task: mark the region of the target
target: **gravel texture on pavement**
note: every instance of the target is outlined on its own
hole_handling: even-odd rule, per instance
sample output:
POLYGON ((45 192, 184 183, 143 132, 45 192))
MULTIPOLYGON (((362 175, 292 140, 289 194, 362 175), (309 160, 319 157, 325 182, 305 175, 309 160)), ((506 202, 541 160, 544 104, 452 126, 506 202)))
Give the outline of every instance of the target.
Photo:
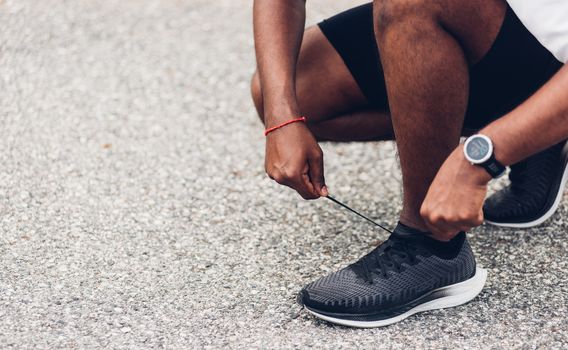
MULTIPOLYGON (((264 138, 250 99, 249 83, 254 67, 250 1, 236 0, 137 1, 133 0, 72 0, 62 1, 0 0, 0 110, 1 116, 0 163, 0 348, 310 348, 568 348, 568 280, 567 200, 563 202, 557 214, 543 226, 528 230, 498 229, 483 225, 469 235, 479 263, 490 271, 487 286, 478 298, 464 306, 421 314, 388 328, 367 330, 348 329, 321 322, 300 309, 294 299, 303 285, 357 259, 388 236, 328 201, 303 202, 293 191, 274 185, 263 172, 264 138)), ((400 177, 393 143, 324 144, 327 180, 333 195, 392 227, 400 209, 400 177)), ((309 24, 359 2, 308 0, 309 24)))

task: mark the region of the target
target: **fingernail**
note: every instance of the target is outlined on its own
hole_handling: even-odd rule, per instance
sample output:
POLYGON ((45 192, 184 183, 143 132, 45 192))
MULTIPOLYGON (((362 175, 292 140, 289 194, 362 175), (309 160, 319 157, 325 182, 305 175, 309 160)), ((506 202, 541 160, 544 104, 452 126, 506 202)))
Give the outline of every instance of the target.
POLYGON ((321 188, 321 192, 323 196, 328 196, 328 190, 326 186, 324 186, 321 188))

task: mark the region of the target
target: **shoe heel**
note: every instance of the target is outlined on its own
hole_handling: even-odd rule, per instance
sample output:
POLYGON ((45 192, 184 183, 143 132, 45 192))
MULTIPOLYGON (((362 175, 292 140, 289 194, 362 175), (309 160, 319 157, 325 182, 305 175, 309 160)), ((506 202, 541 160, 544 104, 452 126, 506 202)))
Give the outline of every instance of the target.
POLYGON ((475 298, 482 290, 485 284, 487 277, 487 270, 486 270, 477 266, 475 275, 469 279, 465 281, 452 285, 441 288, 433 292, 433 296, 435 299, 419 306, 416 311, 419 312, 452 307, 464 304, 475 298))

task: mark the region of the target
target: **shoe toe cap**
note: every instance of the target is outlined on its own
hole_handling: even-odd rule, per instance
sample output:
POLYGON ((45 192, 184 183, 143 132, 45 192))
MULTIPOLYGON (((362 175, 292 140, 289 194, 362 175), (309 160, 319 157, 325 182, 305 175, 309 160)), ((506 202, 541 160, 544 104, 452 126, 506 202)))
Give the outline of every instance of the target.
POLYGON ((378 291, 376 290, 377 286, 372 286, 358 278, 353 272, 348 269, 344 269, 331 275, 324 277, 309 284, 300 291, 297 298, 298 303, 311 309, 330 312, 349 312, 356 311, 365 306, 378 291))

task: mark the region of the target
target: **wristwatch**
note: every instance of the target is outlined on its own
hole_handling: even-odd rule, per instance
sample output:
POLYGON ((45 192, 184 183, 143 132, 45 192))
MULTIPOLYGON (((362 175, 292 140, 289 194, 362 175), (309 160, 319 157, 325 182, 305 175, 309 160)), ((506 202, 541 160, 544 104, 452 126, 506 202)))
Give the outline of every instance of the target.
POLYGON ((477 134, 468 138, 465 143, 463 151, 466 159, 474 165, 481 166, 495 179, 500 177, 505 173, 506 167, 495 159, 493 143, 487 135, 477 134))

